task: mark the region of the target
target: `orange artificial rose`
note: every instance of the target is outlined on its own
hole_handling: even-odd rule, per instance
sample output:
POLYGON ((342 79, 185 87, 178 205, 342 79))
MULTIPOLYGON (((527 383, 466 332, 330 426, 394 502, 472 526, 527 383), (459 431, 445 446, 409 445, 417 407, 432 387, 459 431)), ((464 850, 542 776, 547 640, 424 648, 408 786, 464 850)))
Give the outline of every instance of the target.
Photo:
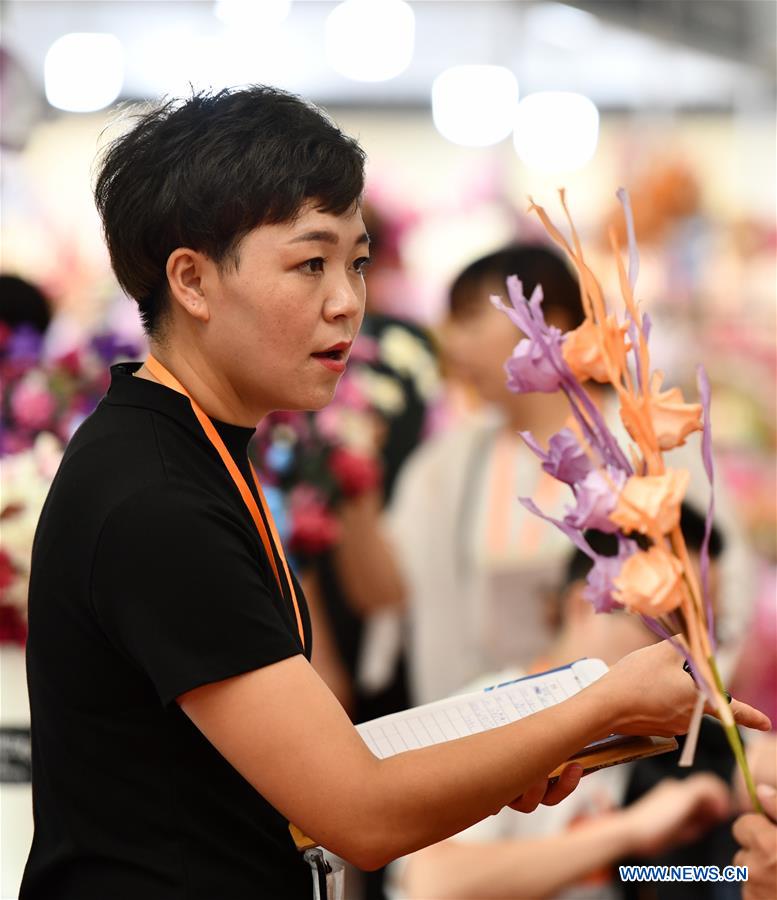
POLYGON ((609 518, 627 533, 636 531, 643 534, 668 533, 680 523, 680 505, 685 494, 689 479, 688 470, 669 470, 662 476, 630 476, 619 494, 617 503, 609 518))
POLYGON ((675 610, 680 604, 683 598, 682 565, 677 558, 662 548, 654 546, 645 551, 638 551, 625 560, 618 576, 613 579, 613 597, 632 612, 657 617, 675 610))
MULTIPOLYGON (((659 448, 664 451, 684 445, 688 435, 695 431, 702 430, 702 405, 698 403, 685 403, 681 390, 677 387, 661 392, 662 372, 654 372, 651 380, 649 402, 649 412, 659 448)), ((631 414, 621 408, 621 418, 626 429, 632 438, 638 441, 635 429, 631 420, 631 414)))
MULTIPOLYGON (((582 325, 566 334, 562 349, 562 354, 567 364, 577 379, 581 381, 592 379, 604 384, 610 380, 604 358, 597 337, 600 327, 588 318, 582 325)), ((603 327, 605 334, 609 333, 618 341, 625 343, 626 325, 618 325, 614 316, 608 316, 603 327)))

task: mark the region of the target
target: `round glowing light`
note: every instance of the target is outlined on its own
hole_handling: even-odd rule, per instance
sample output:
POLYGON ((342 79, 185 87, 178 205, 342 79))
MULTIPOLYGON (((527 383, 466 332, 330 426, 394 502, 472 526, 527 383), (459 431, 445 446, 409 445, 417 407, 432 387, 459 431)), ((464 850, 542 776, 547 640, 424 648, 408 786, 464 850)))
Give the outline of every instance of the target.
POLYGON ((46 98, 51 105, 60 109, 73 112, 92 112, 108 106, 117 99, 121 91, 124 77, 124 53, 122 45, 115 35, 107 33, 71 33, 58 38, 50 47, 44 60, 44 81, 46 98))
POLYGON ((513 129, 519 96, 519 86, 514 74, 504 67, 489 65, 459 65, 445 70, 434 81, 432 87, 432 111, 434 123, 438 131, 449 141, 463 146, 482 147, 498 143, 508 136, 513 129))
POLYGON ((291 6, 291 0, 217 0, 214 9, 214 14, 225 24, 230 27, 241 28, 256 28, 271 27, 279 25, 288 17, 291 6))
POLYGON ((326 51, 328 62, 336 72, 352 80, 366 82, 386 81, 402 73, 409 65, 413 54, 415 34, 415 16, 409 4, 403 0, 345 0, 327 16, 325 31, 326 51))
POLYGON ((549 92, 532 93, 519 102, 515 121, 514 144, 517 154, 527 167, 549 173, 560 173, 569 172, 582 168, 593 156, 597 147, 599 127, 599 113, 593 102, 583 95, 569 92, 549 92))

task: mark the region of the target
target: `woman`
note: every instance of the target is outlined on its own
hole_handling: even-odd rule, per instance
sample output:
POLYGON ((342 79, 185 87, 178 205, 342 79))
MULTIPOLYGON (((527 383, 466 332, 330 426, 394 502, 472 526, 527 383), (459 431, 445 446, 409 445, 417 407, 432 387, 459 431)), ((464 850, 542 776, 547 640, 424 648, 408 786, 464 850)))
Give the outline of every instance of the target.
MULTIPOLYGON (((152 351, 145 363, 114 366, 110 392, 70 443, 39 522, 30 590, 29 690, 32 714, 35 835, 21 890, 21 900, 310 897, 311 876, 290 835, 288 823, 365 869, 452 834, 509 803, 524 811, 563 798, 582 774, 574 766, 550 789, 544 776, 580 746, 614 729, 665 735, 685 730, 696 693, 668 646, 636 654, 574 699, 503 729, 381 761, 375 759, 309 663, 311 637, 304 597, 287 567, 245 456, 256 421, 272 409, 318 409, 332 397, 363 314, 368 243, 359 207, 363 183, 363 152, 315 109, 283 92, 260 87, 200 96, 147 113, 108 150, 97 177, 96 194, 114 270, 125 291, 138 302, 152 351)), ((737 703, 737 720, 760 728, 769 724, 758 712, 737 703)))

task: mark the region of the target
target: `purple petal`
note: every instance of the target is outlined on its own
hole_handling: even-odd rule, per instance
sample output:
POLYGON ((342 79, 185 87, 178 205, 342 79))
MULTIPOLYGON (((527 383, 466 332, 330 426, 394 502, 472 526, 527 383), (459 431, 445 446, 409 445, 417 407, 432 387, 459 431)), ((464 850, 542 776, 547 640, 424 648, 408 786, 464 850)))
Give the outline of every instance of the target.
POLYGON ((519 499, 522 505, 536 516, 554 525, 572 541, 576 547, 592 559, 596 559, 596 554, 585 539, 579 529, 573 527, 564 521, 554 518, 543 513, 537 506, 531 498, 521 497, 519 499))
POLYGON ((697 369, 697 383, 701 398, 703 410, 702 454, 704 466, 710 485, 710 499, 705 519, 705 531, 700 553, 700 563, 702 590, 704 599, 710 640, 713 650, 716 646, 711 599, 709 585, 709 569, 710 565, 709 546, 715 510, 714 481, 714 467, 712 453, 710 409, 711 403, 711 390, 707 373, 703 366, 699 365, 697 369))
POLYGON ((619 527, 611 521, 609 517, 617 503, 619 493, 626 479, 626 474, 617 469, 608 469, 609 479, 602 471, 594 470, 588 473, 583 480, 574 486, 577 503, 575 507, 568 510, 564 520, 568 525, 581 530, 592 528, 608 533, 616 533, 619 527), (614 490, 611 481, 615 486, 614 490))
POLYGON ((637 384, 640 392, 644 391, 640 357, 638 347, 638 331, 636 323, 633 318, 629 315, 628 335, 632 345, 636 372, 637 384))
POLYGON ((617 556, 606 556, 598 555, 586 579, 586 586, 583 591, 583 598, 592 604, 597 613, 609 613, 616 609, 622 609, 623 605, 613 598, 613 580, 619 575, 625 557, 617 556))
POLYGON ((570 429, 564 428, 549 439, 548 454, 542 466, 543 470, 558 480, 570 485, 580 482, 593 470, 593 464, 581 447, 576 436, 570 429))
POLYGON ((519 342, 510 358, 506 362, 504 367, 508 377, 507 388, 517 393, 527 393, 534 392, 555 393, 560 387, 560 375, 547 356, 543 347, 526 337, 519 342))
POLYGON ((548 455, 534 438, 530 431, 520 431, 519 435, 530 449, 543 461, 548 460, 548 455))
POLYGON ((623 188, 618 188, 616 194, 623 208, 626 224, 628 241, 629 261, 628 277, 630 286, 633 292, 639 272, 639 257, 635 233, 633 217, 628 191, 623 188))

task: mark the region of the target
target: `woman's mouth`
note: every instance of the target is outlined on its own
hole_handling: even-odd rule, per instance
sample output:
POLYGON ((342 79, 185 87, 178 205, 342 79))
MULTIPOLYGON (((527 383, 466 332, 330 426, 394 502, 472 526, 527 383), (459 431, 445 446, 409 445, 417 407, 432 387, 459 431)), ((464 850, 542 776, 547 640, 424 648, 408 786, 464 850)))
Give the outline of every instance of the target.
POLYGON ((331 371, 341 373, 345 370, 350 343, 345 342, 331 346, 329 349, 311 354, 320 363, 331 371))

